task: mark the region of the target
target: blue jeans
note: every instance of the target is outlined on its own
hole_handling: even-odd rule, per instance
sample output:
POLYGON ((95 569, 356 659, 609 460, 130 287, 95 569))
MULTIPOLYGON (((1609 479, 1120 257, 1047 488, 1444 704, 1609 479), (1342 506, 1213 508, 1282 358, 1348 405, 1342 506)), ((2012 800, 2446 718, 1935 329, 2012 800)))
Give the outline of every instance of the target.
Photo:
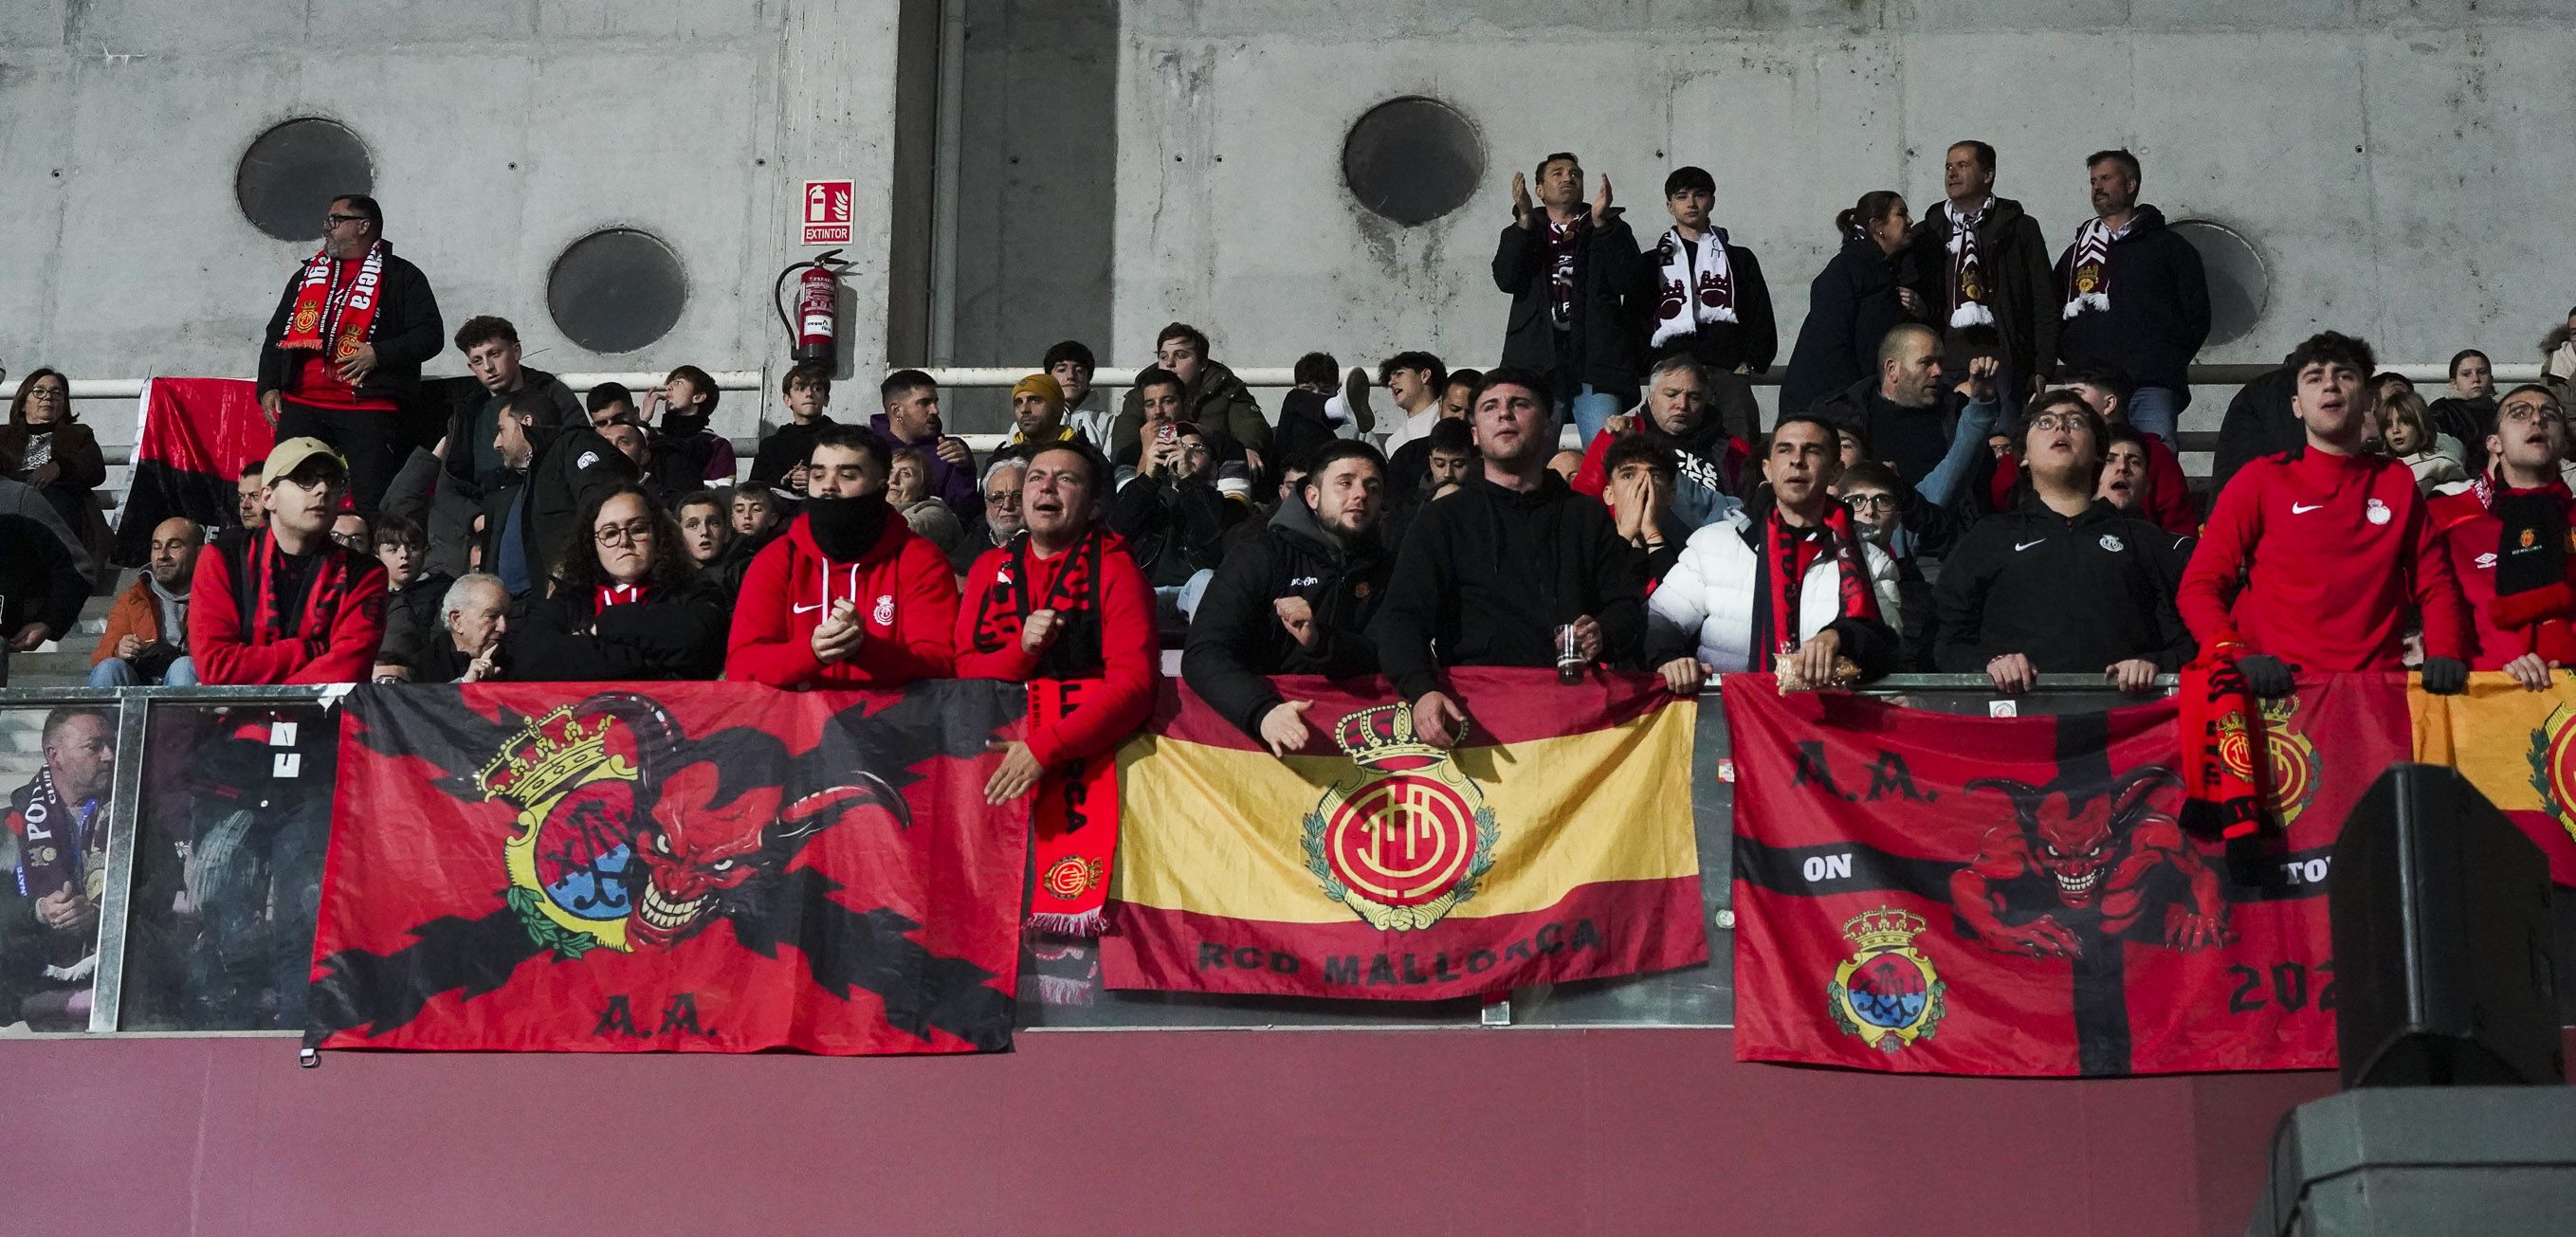
POLYGON ((2172 388, 2141 386, 2132 392, 2125 411, 2126 420, 2143 434, 2149 434, 2162 438, 2169 447, 2179 451, 2178 434, 2179 416, 2190 400, 2188 391, 2178 391, 2172 388))
MULTIPOLYGON (((124 658, 110 657, 95 663, 86 683, 91 687, 127 687, 139 685, 143 680, 133 665, 124 658)), ((191 658, 182 656, 170 664, 162 682, 172 687, 192 687, 200 684, 191 658)))
POLYGON ((1586 446, 1608 420, 1624 411, 1620 393, 1598 391, 1591 384, 1568 381, 1560 372, 1554 394, 1560 410, 1559 424, 1564 424, 1569 417, 1577 431, 1579 447, 1586 446))

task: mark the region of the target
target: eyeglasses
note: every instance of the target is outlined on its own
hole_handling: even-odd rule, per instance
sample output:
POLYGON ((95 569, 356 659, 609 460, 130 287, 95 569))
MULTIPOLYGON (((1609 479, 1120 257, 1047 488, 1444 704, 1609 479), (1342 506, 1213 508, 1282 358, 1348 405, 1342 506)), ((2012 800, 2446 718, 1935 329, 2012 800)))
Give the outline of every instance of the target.
POLYGON ((1022 505, 1022 494, 1018 491, 989 492, 985 496, 985 503, 990 507, 1017 508, 1022 505))
POLYGON ((1856 514, 1878 511, 1894 511, 1899 505, 1899 498, 1895 495, 1879 493, 1845 495, 1841 500, 1847 508, 1856 514))
POLYGON ((2085 417, 2081 413, 2067 412, 2063 413, 2043 413, 2031 418, 2029 425, 2044 432, 2086 428, 2085 417))
POLYGON ((2563 412, 2545 404, 2525 403, 2507 408, 2500 413, 2500 420, 2514 424, 2527 424, 2536 421, 2545 424, 2566 424, 2568 419, 2563 412))
POLYGON ((637 521, 621 525, 612 525, 597 529, 594 534, 596 542, 603 546, 612 546, 649 541, 654 533, 650 522, 637 521))
POLYGON ((351 533, 331 533, 331 540, 349 549, 366 553, 368 549, 366 534, 353 532, 351 533))
POLYGON ((345 223, 366 221, 368 217, 359 215, 330 213, 325 215, 326 225, 333 225, 345 223))

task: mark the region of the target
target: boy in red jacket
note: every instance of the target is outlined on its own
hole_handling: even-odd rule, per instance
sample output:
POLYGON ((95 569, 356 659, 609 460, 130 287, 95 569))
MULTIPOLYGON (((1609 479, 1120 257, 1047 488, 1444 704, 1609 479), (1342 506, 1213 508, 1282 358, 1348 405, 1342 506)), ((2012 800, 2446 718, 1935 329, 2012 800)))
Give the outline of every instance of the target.
POLYGON ((225 530, 198 559, 190 593, 189 649, 204 685, 361 683, 368 679, 383 634, 386 584, 382 566, 372 557, 349 550, 330 539, 329 529, 348 490, 348 469, 338 454, 318 439, 298 437, 277 444, 262 471, 262 494, 268 517, 265 528, 225 530))
POLYGON ((1105 753, 1143 722, 1152 709, 1158 658, 1152 590, 1118 537, 1103 526, 1111 469, 1098 450, 1076 440, 1046 448, 1030 459, 1023 487, 1024 535, 982 555, 970 569, 964 603, 956 616, 956 673, 961 678, 1078 682, 1080 707, 1051 722, 1032 717, 1026 740, 1013 742, 985 790, 989 802, 1000 803, 1029 791, 1043 771, 1062 762, 1105 753))
POLYGON ((2272 697, 2291 691, 2293 671, 2334 672, 2400 670, 2410 615, 2421 615, 2425 690, 2449 695, 2465 688, 2467 643, 2459 588, 2408 466, 2361 452, 2374 361, 2366 342, 2326 331, 2302 343, 2286 363, 2297 382, 2292 408, 2305 427, 2305 446, 2256 460, 2237 473, 2219 495, 2181 584, 2177 605, 2204 652, 2231 653, 2255 692, 2272 697))
POLYGON ((816 431, 806 461, 809 499, 786 531, 756 555, 745 576, 733 613, 725 677, 785 688, 890 687, 953 673, 952 634, 958 602, 955 579, 942 551, 916 534, 883 498, 890 462, 885 444, 861 427, 833 424, 816 431))
MULTIPOLYGON (((192 803, 191 880, 208 945, 192 958, 188 984, 194 1029, 302 1028, 323 857, 329 834, 337 726, 324 707, 298 706, 234 717, 224 734, 209 737, 190 764, 209 789, 192 803)), ((318 684, 364 682, 370 675, 384 630, 385 573, 377 559, 334 543, 328 533, 349 486, 346 462, 318 439, 296 437, 276 444, 261 474, 265 527, 227 530, 199 556, 190 593, 189 649, 204 684, 318 684)))
POLYGON ((2488 456, 2497 472, 2477 478, 2469 490, 2432 499, 2428 505, 2470 610, 2473 669, 2504 671, 2528 691, 2547 690, 2554 668, 2576 664, 2576 533, 2576 501, 2559 472, 2568 446, 2568 426, 2558 401, 2544 386, 2526 385, 2509 392, 2498 406, 2494 432, 2487 439, 2488 456))

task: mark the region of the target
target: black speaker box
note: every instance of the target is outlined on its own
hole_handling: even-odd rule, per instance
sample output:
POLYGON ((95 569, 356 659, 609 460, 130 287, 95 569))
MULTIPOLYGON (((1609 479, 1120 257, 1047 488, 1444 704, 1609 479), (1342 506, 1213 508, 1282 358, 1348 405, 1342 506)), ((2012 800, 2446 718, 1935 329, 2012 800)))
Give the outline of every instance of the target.
POLYGON ((2346 1086, 2554 1084, 2564 1079, 2564 1053, 2554 988, 2551 892, 2546 861, 2537 846, 2455 770, 2440 766, 2399 763, 2383 773, 2348 819, 2336 845, 2329 876, 2342 1082, 2346 1086))

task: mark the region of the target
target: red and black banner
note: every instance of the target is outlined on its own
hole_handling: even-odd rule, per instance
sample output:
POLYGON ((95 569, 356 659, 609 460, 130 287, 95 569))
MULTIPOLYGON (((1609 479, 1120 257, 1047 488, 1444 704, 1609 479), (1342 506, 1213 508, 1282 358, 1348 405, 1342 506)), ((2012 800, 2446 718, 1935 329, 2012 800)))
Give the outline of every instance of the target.
POLYGON ((155 378, 146 382, 137 441, 117 525, 116 562, 136 566, 148 560, 152 529, 163 520, 182 515, 210 529, 236 524, 238 478, 246 466, 266 460, 275 436, 259 405, 255 383, 243 379, 155 378))
POLYGON ((2304 683, 2296 696, 2263 702, 2259 733, 2220 737, 2224 759, 2268 762, 2264 807, 2282 826, 2262 851, 2184 831, 2176 702, 2171 699, 2100 713, 1985 719, 1911 710, 1886 701, 1835 694, 1783 697, 1770 676, 1735 675, 1722 685, 1733 749, 1738 1057, 1906 1072, 2042 1076, 2332 1067, 2335 984, 2325 892, 2334 838, 2378 771, 2408 756, 2411 729, 2402 677, 2354 677, 2304 683))
POLYGON ((739 684, 678 684, 605 691, 569 704, 556 686, 362 687, 351 696, 317 942, 309 1043, 328 1048, 733 1052, 783 1048, 831 1054, 996 1051, 1010 1046, 1028 826, 1024 804, 987 807, 980 791, 998 760, 986 744, 1017 733, 1023 695, 1017 684, 933 680, 897 693, 785 693, 739 684))

